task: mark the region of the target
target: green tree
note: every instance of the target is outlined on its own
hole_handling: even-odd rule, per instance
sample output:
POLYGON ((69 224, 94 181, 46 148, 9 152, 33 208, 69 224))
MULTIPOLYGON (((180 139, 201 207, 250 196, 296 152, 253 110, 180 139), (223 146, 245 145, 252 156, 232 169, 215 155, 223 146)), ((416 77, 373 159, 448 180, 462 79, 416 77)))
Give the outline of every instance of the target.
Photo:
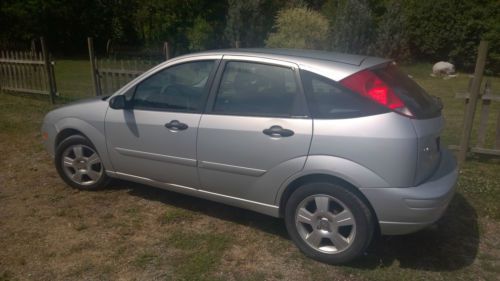
POLYGON ((213 36, 213 27, 204 19, 200 17, 197 17, 194 22, 192 27, 188 28, 186 35, 189 42, 189 46, 188 47, 190 51, 200 51, 212 47, 213 41, 212 42, 213 36))
POLYGON ((65 53, 73 53, 78 50, 85 50, 85 40, 87 36, 96 36, 109 37, 111 22, 108 14, 105 3, 96 0, 82 1, 60 0, 28 0, 24 1, 4 0, 0 2, 0 38, 4 42, 9 42, 16 41, 25 42, 43 35, 51 47, 55 47, 65 53))
POLYGON ((283 48, 316 49, 323 49, 327 48, 329 28, 328 20, 318 12, 304 8, 290 8, 279 12, 274 26, 275 32, 270 34, 266 42, 266 47, 283 48))
MULTIPOLYGON (((415 58, 435 60, 448 60, 465 69, 472 70, 474 65, 477 47, 481 39, 490 39, 493 47, 490 51, 490 67, 496 67, 491 62, 495 62, 495 55, 499 50, 494 48, 499 44, 500 35, 497 31, 500 20, 499 14, 500 2, 496 0, 480 0, 476 1, 460 0, 451 1, 445 0, 410 0, 407 4, 408 23, 407 27, 409 32, 411 49, 415 58)), ((497 72, 500 67, 496 66, 497 72)), ((497 66, 500 61, 496 61, 497 66)))
POLYGON ((104 9, 106 13, 108 18, 111 18, 111 24, 109 32, 110 34, 110 38, 124 43, 137 43, 138 39, 135 23, 135 13, 138 8, 138 1, 134 0, 109 0, 107 1, 103 1, 105 4, 104 9))
POLYGON ((287 1, 281 0, 248 0, 244 1, 236 0, 228 0, 228 4, 224 34, 227 42, 231 47, 236 47, 237 43, 241 47, 253 47, 262 46, 267 35, 273 24, 274 17, 279 9, 287 3, 287 1))
POLYGON ((385 2, 385 12, 380 17, 377 29, 376 30, 376 37, 372 47, 371 52, 378 56, 396 59, 403 61, 410 59, 410 53, 407 26, 407 18, 404 10, 403 3, 398 0, 389 0, 385 2))
MULTIPOLYGON (((193 31, 195 27, 195 20, 199 17, 205 20, 217 30, 221 29, 222 24, 216 24, 216 19, 223 18, 225 10, 225 3, 221 1, 199 0, 136 0, 140 3, 139 8, 136 12, 136 22, 137 30, 140 36, 147 45, 157 45, 162 42, 168 41, 172 47, 174 54, 180 54, 188 50, 190 42, 188 35, 193 36, 193 31)), ((214 34, 220 34, 220 32, 214 32, 214 34)), ((221 38, 219 35, 216 39, 221 38)))
POLYGON ((228 0, 228 5, 229 3, 226 21, 225 35, 229 43, 233 47, 239 47, 242 41, 245 43, 251 43, 248 41, 253 41, 253 37, 255 37, 256 30, 262 23, 262 19, 259 15, 260 10, 259 8, 261 1, 257 0, 242 1, 236 0, 228 0))
POLYGON ((332 31, 331 38, 331 45, 333 50, 344 52, 364 54, 368 52, 373 39, 374 25, 370 8, 366 0, 330 0, 323 5, 323 14, 329 19, 332 31))

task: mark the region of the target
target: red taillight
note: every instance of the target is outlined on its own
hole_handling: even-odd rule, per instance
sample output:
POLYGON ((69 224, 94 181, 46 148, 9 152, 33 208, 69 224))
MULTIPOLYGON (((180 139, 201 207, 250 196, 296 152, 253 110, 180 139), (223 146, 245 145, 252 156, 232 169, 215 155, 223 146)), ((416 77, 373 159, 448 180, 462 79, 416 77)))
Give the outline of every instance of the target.
POLYGON ((340 81, 341 84, 347 88, 368 98, 390 109, 406 115, 410 115, 404 103, 384 81, 379 78, 376 74, 369 70, 365 70, 354 74, 340 81))

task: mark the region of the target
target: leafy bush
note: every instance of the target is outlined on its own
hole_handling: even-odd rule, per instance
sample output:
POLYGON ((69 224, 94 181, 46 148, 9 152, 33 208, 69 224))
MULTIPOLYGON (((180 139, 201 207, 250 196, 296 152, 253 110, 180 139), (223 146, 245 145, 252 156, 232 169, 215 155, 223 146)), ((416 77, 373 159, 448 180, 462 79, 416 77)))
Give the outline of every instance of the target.
POLYGON ((412 54, 415 58, 435 60, 449 60, 463 69, 472 70, 474 66, 478 44, 481 39, 489 39, 491 43, 489 61, 489 68, 498 73, 499 67, 498 49, 500 37, 499 27, 500 17, 500 2, 496 0, 482 0, 478 1, 460 0, 451 1, 447 0, 411 0, 406 3, 406 12, 408 16, 408 22, 406 26, 409 33, 412 54))
POLYGON ((399 0, 392 0, 385 2, 385 13, 380 17, 376 33, 376 37, 371 48, 371 53, 381 57, 385 57, 399 60, 400 61, 407 61, 410 57, 408 34, 406 27, 407 23, 407 19, 403 5, 399 0))
POLYGON ((331 27, 332 27, 331 42, 332 49, 336 51, 363 54, 369 53, 371 43, 373 39, 374 25, 371 10, 366 0, 331 0, 324 4, 323 13, 329 18, 331 27))
POLYGON ((270 34, 266 42, 266 47, 283 48, 316 49, 322 49, 327 48, 329 28, 328 20, 321 13, 305 8, 289 8, 279 12, 274 26, 275 32, 270 34))
POLYGON ((204 19, 200 17, 197 17, 194 22, 192 27, 187 29, 186 36, 189 43, 188 47, 190 51, 199 51, 204 50, 211 47, 212 43, 213 33, 213 29, 209 22, 204 19))
POLYGON ((224 31, 225 37, 231 47, 236 47, 240 46, 245 47, 252 47, 261 45, 267 31, 273 23, 266 19, 266 14, 273 11, 265 8, 265 1, 259 0, 247 0, 243 1, 237 0, 228 0, 228 5, 226 19, 226 26, 224 31))

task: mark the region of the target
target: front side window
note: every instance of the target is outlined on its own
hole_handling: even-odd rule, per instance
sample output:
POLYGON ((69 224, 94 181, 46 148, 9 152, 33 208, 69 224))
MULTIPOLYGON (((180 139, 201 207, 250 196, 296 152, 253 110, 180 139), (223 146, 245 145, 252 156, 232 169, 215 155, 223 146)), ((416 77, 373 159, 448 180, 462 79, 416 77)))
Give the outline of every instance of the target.
POLYGON ((227 63, 225 67, 217 93, 213 109, 216 113, 259 116, 290 116, 294 114, 298 105, 299 89, 294 72, 291 68, 271 65, 247 62, 232 61, 227 63))
POLYGON ((134 108, 153 109, 162 109, 172 111, 177 111, 196 112, 200 111, 206 96, 206 85, 209 77, 214 68, 215 61, 195 61, 172 66, 156 73, 146 79, 136 86, 133 101, 134 108))

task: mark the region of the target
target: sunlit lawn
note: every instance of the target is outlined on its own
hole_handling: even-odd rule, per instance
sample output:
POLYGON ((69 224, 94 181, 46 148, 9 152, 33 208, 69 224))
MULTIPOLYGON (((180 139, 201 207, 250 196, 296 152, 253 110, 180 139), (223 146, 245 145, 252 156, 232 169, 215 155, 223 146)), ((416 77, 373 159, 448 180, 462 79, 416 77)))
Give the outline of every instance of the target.
MULTIPOLYGON (((500 164, 499 158, 478 156, 471 157, 461 170, 457 194, 445 216, 436 226, 408 236, 377 238, 363 257, 346 266, 332 266, 319 263, 304 257, 288 238, 282 221, 247 211, 207 201, 135 184, 119 182, 107 190, 96 192, 79 192, 67 187, 58 177, 50 159, 41 146, 39 129, 43 115, 52 108, 45 97, 21 96, 1 93, 0 98, 0 201, 0 280, 77 280, 81 279, 170 280, 459 280, 497 280, 500 273, 500 164)), ((466 90, 469 76, 460 73, 459 77, 447 80, 430 77, 430 64, 418 64, 404 67, 429 93, 441 97, 445 105, 444 114, 447 120, 443 138, 444 144, 458 144, 462 125, 463 101, 454 98, 455 92, 466 90)), ((61 96, 72 99, 92 96, 92 88, 88 61, 58 60, 56 66, 56 79, 61 96)), ((496 117, 492 115, 487 144, 493 143, 493 124, 496 117)), ((495 78, 493 82, 496 93, 500 95, 500 79, 495 78)), ((499 105, 495 105, 490 112, 498 115, 499 105)))

